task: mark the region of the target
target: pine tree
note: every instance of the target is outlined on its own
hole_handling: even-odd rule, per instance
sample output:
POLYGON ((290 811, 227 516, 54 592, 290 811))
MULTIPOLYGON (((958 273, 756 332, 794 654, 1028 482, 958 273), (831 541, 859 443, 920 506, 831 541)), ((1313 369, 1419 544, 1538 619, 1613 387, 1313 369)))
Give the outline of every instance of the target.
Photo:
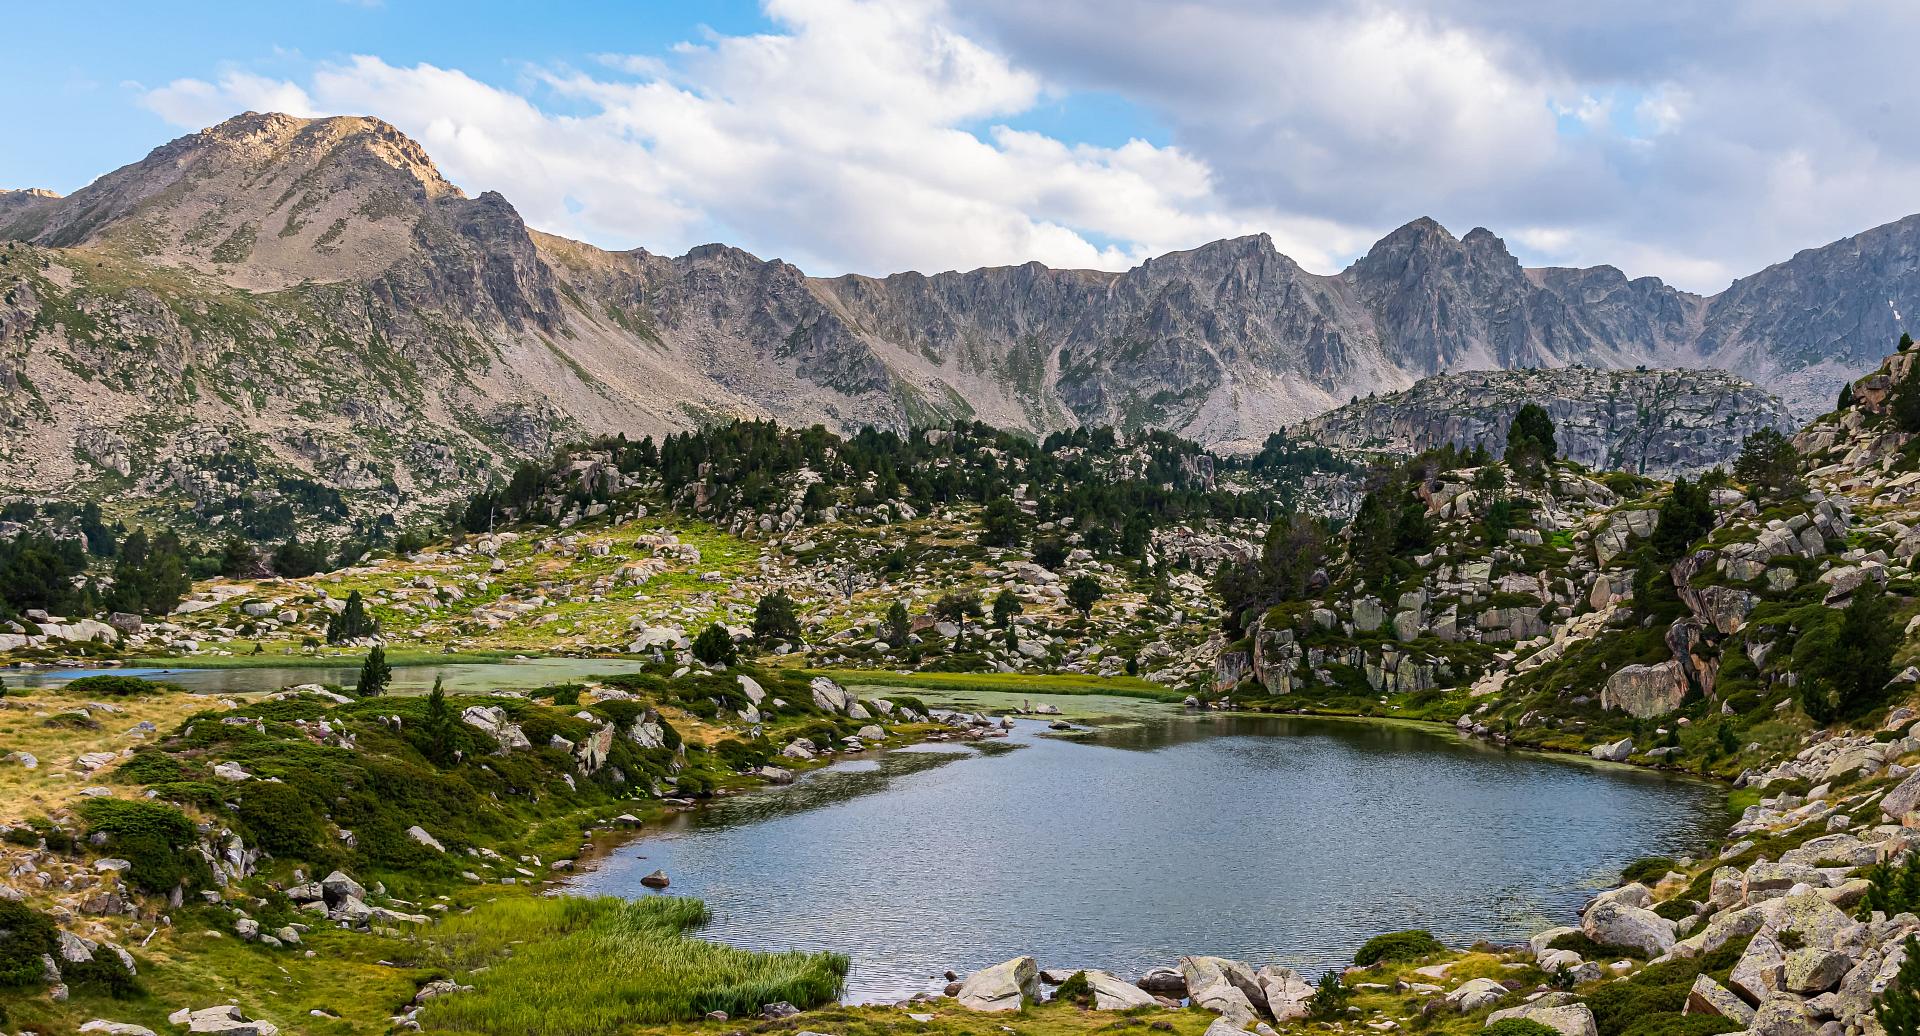
POLYGON ((911 632, 911 623, 909 614, 904 604, 896 599, 889 607, 885 622, 885 638, 891 647, 897 649, 906 645, 911 632))
POLYGON ((1014 616, 1021 614, 1024 609, 1022 603, 1012 590, 1003 588, 995 598, 992 605, 992 613, 994 625, 1002 629, 1008 628, 1014 616))
POLYGON ((958 628, 954 642, 954 651, 963 650, 968 619, 982 617, 983 611, 979 599, 971 594, 949 593, 940 598, 934 606, 935 614, 956 624, 958 628))
POLYGON ((1902 946, 1903 958, 1895 979, 1877 999, 1874 1006, 1875 1014, 1887 1036, 1920 1036, 1920 939, 1910 935, 1902 946))
POLYGON ((1509 464, 1517 470, 1533 471, 1558 456, 1555 426, 1544 408, 1533 402, 1521 406, 1510 425, 1505 455, 1509 464))
POLYGON ((369 652, 360 672, 355 692, 361 697, 379 696, 384 693, 391 679, 391 669, 386 660, 383 646, 375 645, 369 652))
POLYGON ((421 751, 434 764, 443 768, 452 766, 458 759, 457 739, 458 721, 444 693, 442 679, 437 677, 428 698, 420 725, 421 751))
POLYGON ((1800 479, 1801 458, 1791 442, 1775 428, 1764 428, 1747 436, 1733 467, 1733 476, 1746 485, 1756 500, 1775 499, 1798 495, 1802 487, 1800 479))
POLYGON ((794 600, 783 591, 775 591, 762 596, 757 603, 752 627, 755 638, 763 642, 776 639, 799 640, 801 636, 801 629, 794 600))
POLYGON ((1066 591, 1069 602, 1074 608, 1082 613, 1083 619, 1090 618, 1091 609, 1104 595, 1104 591, 1098 579, 1088 574, 1077 575, 1069 584, 1066 591))
POLYGON ((1842 411, 1852 408, 1854 400, 1851 381, 1842 384, 1836 406, 1836 411, 1842 411))
POLYGON ((364 600, 359 590, 352 590, 349 594, 342 611, 330 617, 326 633, 327 643, 334 644, 375 636, 378 632, 378 623, 366 612, 364 600))
POLYGON ((709 624, 696 638, 692 646, 693 655, 699 660, 709 665, 730 665, 737 661, 737 650, 731 635, 720 623, 714 622, 709 624))

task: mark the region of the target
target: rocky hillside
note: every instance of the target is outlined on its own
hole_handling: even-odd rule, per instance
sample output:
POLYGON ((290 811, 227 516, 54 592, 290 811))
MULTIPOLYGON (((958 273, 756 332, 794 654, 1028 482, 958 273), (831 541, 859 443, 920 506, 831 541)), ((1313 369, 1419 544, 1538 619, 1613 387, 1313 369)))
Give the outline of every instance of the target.
POLYGON ((1037 264, 957 273, 821 278, 717 244, 672 259, 642 251, 616 253, 530 231, 500 195, 469 198, 442 178, 417 144, 375 118, 302 119, 249 113, 166 145, 65 199, 27 191, 1 195, 0 328, 0 491, 161 501, 203 511, 233 496, 296 500, 321 488, 345 493, 344 507, 372 521, 443 499, 512 458, 543 454, 559 442, 601 432, 656 433, 727 415, 898 429, 962 416, 1027 431, 1096 424, 1169 429, 1219 447, 1252 450, 1273 430, 1362 395, 1456 368, 1732 366, 1782 395, 1798 414, 1814 414, 1920 303, 1913 255, 1920 217, 1796 256, 1708 300, 1612 270, 1527 270, 1485 229, 1457 238, 1427 218, 1408 223, 1338 275, 1310 274, 1256 235, 1162 256, 1124 273, 1050 270, 1037 264))
POLYGON ((1216 686, 1248 700, 1298 703, 1385 695, 1384 708, 1409 714, 1457 713, 1461 728, 1513 743, 1680 765, 1730 776, 1792 748, 1802 733, 1834 723, 1871 723, 1914 695, 1920 649, 1910 637, 1920 583, 1913 566, 1920 547, 1920 470, 1889 405, 1916 355, 1902 351, 1852 388, 1847 406, 1801 431, 1773 468, 1736 466, 1749 481, 1661 484, 1619 472, 1591 477, 1562 463, 1532 478, 1497 464, 1475 469, 1444 457, 1416 459, 1402 482, 1376 490, 1395 519, 1394 541, 1420 541, 1369 571, 1353 531, 1338 541, 1315 590, 1244 617, 1246 638, 1221 654, 1216 686))
POLYGON ((1450 443, 1466 450, 1481 445, 1496 455, 1504 449, 1510 420, 1521 405, 1531 402, 1543 406, 1554 422, 1562 455, 1585 466, 1669 478, 1731 463, 1746 435, 1765 427, 1790 435, 1796 426, 1786 407, 1774 396, 1731 374, 1715 370, 1604 370, 1579 366, 1513 371, 1479 371, 1429 376, 1407 390, 1364 397, 1289 429, 1302 438, 1341 449, 1409 455, 1450 443))

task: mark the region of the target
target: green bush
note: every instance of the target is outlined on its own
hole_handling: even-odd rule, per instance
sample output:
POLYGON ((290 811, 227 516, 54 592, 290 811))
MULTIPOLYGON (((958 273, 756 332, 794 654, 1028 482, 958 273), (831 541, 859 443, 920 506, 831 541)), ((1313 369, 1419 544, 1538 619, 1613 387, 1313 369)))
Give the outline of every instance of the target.
POLYGON ((314 860, 326 855, 327 841, 323 822, 306 795, 291 784, 266 781, 250 781, 237 801, 237 816, 248 834, 251 843, 277 858, 314 860))
POLYGON ((94 951, 91 960, 77 963, 69 962, 62 964, 62 980, 76 991, 99 993, 115 999, 130 999, 145 995, 145 990, 120 958, 110 950, 103 948, 94 951))
POLYGON ((1653 912, 1658 916, 1664 919, 1677 922, 1693 916, 1697 913, 1696 905, 1693 901, 1683 898, 1679 898, 1660 903, 1653 908, 1653 912))
POLYGON ((1325 1022, 1344 1018, 1354 991, 1343 983, 1341 973, 1335 969, 1324 972, 1307 1002, 1308 1016, 1312 1020, 1325 1022))
POLYGON ((1630 883, 1637 882, 1650 884, 1657 881, 1667 873, 1679 869, 1677 861, 1668 857, 1646 857, 1635 860, 1624 868, 1621 875, 1622 881, 1630 883))
POLYGON ((55 926, 46 916, 22 903, 0 899, 0 988, 19 988, 37 986, 44 979, 42 956, 56 953, 57 937, 55 926))
POLYGON ((1364 967, 1383 961, 1402 962, 1414 960, 1442 951, 1446 948, 1428 930, 1411 930, 1384 934, 1371 938, 1356 952, 1354 959, 1356 965, 1364 967))
POLYGON ((765 765, 773 758, 773 746, 763 739, 751 742, 729 737, 715 743, 709 751, 731 769, 744 771, 765 765))
POLYGON ((131 863, 126 877, 135 886, 148 892, 165 893, 200 874, 205 865, 186 850, 195 840, 195 825, 178 809, 156 802, 138 802, 96 797, 81 804, 78 812, 91 831, 108 835, 108 849, 131 863))
POLYGON ((91 697, 122 697, 141 696, 180 690, 176 686, 118 674, 105 674, 76 679, 64 685, 62 690, 69 693, 91 697))
POLYGON ((1575 951, 1587 960, 1617 959, 1624 958, 1644 960, 1647 955, 1640 949, 1604 946, 1594 941, 1582 932, 1575 931, 1563 934, 1555 938, 1549 945, 1550 949, 1575 951))
POLYGON ((1087 979, 1084 971, 1077 971, 1056 989, 1053 1000, 1073 1004, 1085 1008, 1091 1008, 1094 1003, 1094 993, 1087 979))
POLYGON ((188 776, 185 766, 177 759, 156 748, 149 746, 136 750, 134 754, 111 773, 112 779, 119 783, 149 785, 186 780, 188 776))

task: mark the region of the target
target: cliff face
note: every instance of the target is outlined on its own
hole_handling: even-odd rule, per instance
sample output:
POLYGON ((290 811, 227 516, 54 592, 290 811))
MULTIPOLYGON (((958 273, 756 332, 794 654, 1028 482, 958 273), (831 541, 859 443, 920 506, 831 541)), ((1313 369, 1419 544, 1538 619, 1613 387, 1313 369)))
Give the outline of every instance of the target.
POLYGON ((822 278, 718 244, 673 257, 605 250, 531 231, 502 196, 468 197, 443 178, 417 144, 375 118, 302 119, 249 113, 175 141, 64 199, 29 191, 0 193, 0 362, 0 491, 64 494, 118 492, 215 496, 285 476, 371 496, 375 515, 446 496, 513 458, 589 432, 655 434, 726 416, 897 428, 964 417, 1037 432, 1095 423, 1170 429, 1220 449, 1254 449, 1273 429, 1320 414, 1357 395, 1401 389, 1426 376, 1464 368, 1726 366, 1750 375, 1803 416, 1823 410, 1844 377, 1861 372, 1920 297, 1920 216, 1800 255, 1707 300, 1611 269, 1527 270, 1485 229, 1457 238, 1430 219, 1407 224, 1337 276, 1306 272, 1259 234, 1161 256, 1123 273, 1047 269, 1037 264, 930 275, 822 278))
POLYGON ((1357 400, 1291 428, 1298 436, 1338 448, 1408 454, 1449 443, 1464 448, 1483 446, 1497 457, 1504 449, 1508 426, 1519 406, 1531 402, 1543 405, 1553 420, 1562 454, 1589 467, 1624 470, 1665 479, 1731 464, 1746 436, 1765 427, 1791 434, 1796 424, 1780 399, 1729 373, 1713 370, 1597 370, 1587 366, 1509 371, 1478 371, 1428 377, 1406 390, 1357 400))

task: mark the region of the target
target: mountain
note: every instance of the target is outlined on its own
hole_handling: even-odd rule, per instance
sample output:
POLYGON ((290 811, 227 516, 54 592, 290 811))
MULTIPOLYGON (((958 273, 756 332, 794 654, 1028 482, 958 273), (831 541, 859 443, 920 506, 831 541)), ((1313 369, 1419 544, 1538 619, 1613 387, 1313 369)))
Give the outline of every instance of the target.
POLYGON ((1362 398, 1288 429, 1293 434, 1330 447, 1407 455, 1450 443, 1461 448, 1483 447, 1497 455, 1504 449, 1508 426, 1520 405, 1539 403, 1554 421, 1561 454, 1592 468, 1620 470, 1662 478, 1695 474, 1716 466, 1730 466, 1747 435, 1767 427, 1790 435, 1798 425, 1778 398, 1731 374, 1716 370, 1599 369, 1576 366, 1508 371, 1474 371, 1426 377, 1407 390, 1362 398))
POLYGON ((675 256, 609 251, 530 230, 500 194, 469 197, 442 177, 419 145, 380 120, 248 113, 168 144, 64 199, 33 191, 0 193, 0 482, 5 493, 149 500, 268 534, 317 503, 328 520, 389 521, 490 478, 506 462, 597 433, 658 434, 732 416, 899 428, 966 417, 1033 432, 1096 424, 1167 429, 1226 450, 1251 450, 1280 426, 1441 371, 1537 367, 1723 366, 1742 371, 1807 417, 1823 409, 1842 380, 1870 366, 1920 301, 1920 216, 1803 253, 1707 299, 1609 268, 1527 270, 1484 228, 1458 239, 1429 218, 1403 226, 1338 275, 1309 273, 1258 234, 1157 257, 1123 273, 1050 269, 1036 263, 963 272, 823 278, 719 244, 675 256))

